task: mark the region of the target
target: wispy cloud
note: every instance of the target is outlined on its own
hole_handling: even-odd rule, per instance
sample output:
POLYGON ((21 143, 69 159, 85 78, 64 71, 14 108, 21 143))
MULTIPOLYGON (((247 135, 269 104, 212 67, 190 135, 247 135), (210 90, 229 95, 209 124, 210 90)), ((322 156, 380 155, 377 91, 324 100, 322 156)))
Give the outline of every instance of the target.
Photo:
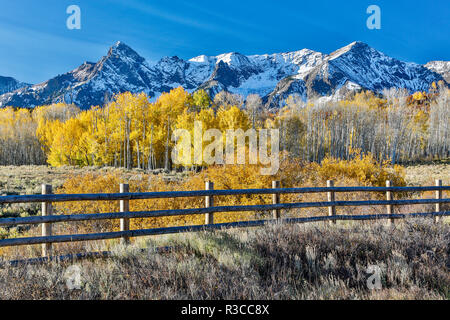
POLYGON ((157 18, 161 19, 184 26, 192 28, 198 29, 204 32, 208 32, 216 35, 222 34, 231 36, 234 38, 242 40, 251 41, 248 37, 246 37, 240 33, 238 29, 237 30, 229 27, 228 25, 221 23, 212 23, 206 22, 196 18, 190 18, 185 14, 181 15, 159 7, 136 1, 130 0, 125 3, 120 4, 130 8, 136 11, 147 15, 151 15, 157 18))
POLYGON ((19 58, 22 62, 12 66, 6 63, 0 64, 0 75, 8 75, 16 77, 20 80, 35 83, 46 80, 57 73, 63 73, 69 71, 71 67, 76 67, 84 61, 90 58, 95 59, 96 53, 104 52, 105 45, 97 41, 69 37, 27 27, 23 27, 12 25, 8 23, 0 22, 0 39, 2 39, 2 49, 0 52, 0 60, 5 61, 11 61, 10 53, 14 52, 16 61, 19 58), (65 59, 72 61, 72 65, 68 65, 65 59), (30 73, 30 65, 36 65, 30 73), (50 43, 57 43, 57 46, 49 46, 50 43), (34 56, 33 52, 40 53, 34 56))
POLYGON ((216 18, 229 23, 235 25, 239 27, 243 27, 248 29, 252 29, 256 31, 261 31, 261 30, 264 26, 260 25, 252 24, 247 21, 236 19, 233 18, 228 15, 223 14, 219 14, 218 11, 214 11, 206 9, 203 7, 199 6, 192 2, 188 1, 180 1, 184 6, 189 7, 194 10, 200 12, 204 13, 210 17, 216 18))

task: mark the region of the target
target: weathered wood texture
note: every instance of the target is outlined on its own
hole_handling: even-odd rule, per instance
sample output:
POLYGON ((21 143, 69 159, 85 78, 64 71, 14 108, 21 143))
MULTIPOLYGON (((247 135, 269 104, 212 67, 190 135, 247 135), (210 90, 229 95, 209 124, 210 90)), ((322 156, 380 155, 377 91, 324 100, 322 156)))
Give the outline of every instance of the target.
POLYGON ((24 196, 12 196, 0 197, 0 203, 42 202, 42 216, 38 216, 19 218, 6 218, 0 219, 0 226, 8 226, 30 224, 42 224, 42 237, 29 237, 0 240, 0 247, 22 245, 43 244, 43 257, 51 255, 51 243, 96 240, 121 238, 123 243, 127 244, 132 237, 226 228, 258 226, 279 221, 286 223, 300 223, 322 221, 336 222, 338 220, 372 220, 387 219, 391 221, 408 217, 420 217, 425 216, 437 218, 450 215, 449 211, 441 211, 441 204, 450 203, 450 199, 442 197, 442 191, 450 190, 450 186, 442 186, 442 181, 436 181, 436 186, 430 187, 392 187, 388 180, 387 187, 334 187, 334 182, 329 180, 326 188, 280 188, 279 181, 273 181, 272 188, 264 189, 230 190, 214 190, 213 182, 206 182, 205 190, 193 191, 135 193, 129 193, 129 186, 125 184, 120 185, 120 193, 110 194, 68 195, 57 195, 51 194, 51 186, 43 185, 42 195, 24 196), (129 201, 136 199, 171 198, 180 197, 194 197, 205 196, 205 208, 196 208, 129 212, 129 201), (120 231, 102 233, 61 235, 53 236, 51 232, 51 223, 74 221, 104 220, 105 219, 120 219, 120 231), (112 200, 120 200, 120 212, 67 215, 52 215, 52 201, 89 201, 112 200), (136 218, 157 217, 181 215, 191 215, 194 214, 205 214, 205 225, 134 230, 129 230, 129 219, 136 218), (213 195, 237 195, 239 194, 272 194, 272 204, 260 205, 214 206, 213 195), (272 220, 243 221, 230 223, 214 224, 213 212, 244 212, 242 211, 272 212, 272 220), (309 208, 314 207, 328 207, 328 216, 281 219, 280 215, 281 209, 309 208), (280 195, 288 193, 311 193, 314 192, 327 192, 327 201, 320 202, 280 203, 280 195), (336 207, 355 206, 379 206, 384 204, 387 208, 387 214, 359 215, 336 215, 336 207), (335 201, 335 192, 363 192, 385 192, 387 200, 343 201, 335 201), (436 204, 435 213, 395 214, 392 209, 392 205, 405 205, 409 204, 436 204), (435 199, 411 199, 393 200, 392 192, 435 191, 436 195, 435 199))
MULTIPOLYGON (((213 224, 214 222, 214 216, 213 212, 211 212, 205 214, 205 224, 213 224)), ((205 199, 205 207, 208 208, 213 207, 214 205, 214 200, 213 196, 206 196, 205 199)), ((207 181, 205 184, 205 189, 208 190, 212 190, 214 189, 214 185, 213 182, 207 181)))
MULTIPOLYGON (((279 220, 265 220, 247 221, 206 225, 201 225, 177 227, 157 228, 102 233, 62 235, 43 237, 34 237, 5 239, 0 241, 0 247, 9 246, 25 245, 45 243, 55 243, 81 241, 94 240, 100 240, 120 238, 125 236, 130 237, 134 237, 156 235, 189 232, 195 232, 205 230, 212 230, 243 227, 253 227, 273 223, 279 220)), ((352 215, 320 216, 313 217, 281 219, 281 223, 302 223, 336 220, 353 220, 357 221, 368 220, 399 219, 403 219, 409 217, 432 217, 437 215, 442 216, 450 216, 450 210, 449 212, 431 213, 394 214, 390 215, 386 214, 360 215, 356 216, 352 215)))
MULTIPOLYGON (((53 208, 51 202, 42 202, 41 207, 41 213, 43 217, 48 216, 52 216, 53 210, 53 208)), ((52 227, 51 223, 43 223, 42 226, 42 237, 52 236, 52 227)), ((52 244, 50 243, 44 243, 42 246, 42 255, 43 257, 47 257, 51 255, 52 251, 52 244)), ((50 185, 43 184, 42 187, 42 194, 45 195, 52 194, 52 186, 50 185)))
MULTIPOLYGON (((332 203, 335 202, 335 192, 331 191, 329 191, 328 193, 327 191, 327 196, 328 202, 332 203)), ((335 216, 336 214, 336 207, 334 206, 329 206, 328 209, 328 215, 331 216, 335 216)), ((329 188, 333 188, 334 186, 334 181, 330 180, 328 180, 327 183, 327 187, 329 188)), ((331 220, 330 223, 335 224, 336 224, 336 220, 331 220)))
POLYGON ((413 192, 436 191, 446 191, 450 190, 450 186, 444 186, 440 187, 434 186, 427 186, 425 187, 392 187, 388 188, 384 187, 338 187, 328 188, 324 187, 304 188, 285 188, 275 189, 271 188, 263 189, 246 189, 224 190, 208 190, 186 191, 155 192, 135 193, 112 193, 90 194, 63 194, 41 195, 26 195, 0 196, 0 204, 11 203, 21 203, 44 202, 42 201, 53 202, 84 201, 132 200, 187 197, 236 195, 261 194, 274 194, 317 193, 327 192, 331 191, 336 192, 384 192, 388 191, 397 192, 413 192))
MULTIPOLYGON (((389 215, 393 214, 393 206, 392 204, 388 204, 386 207, 386 211, 389 215)), ((392 191, 388 191, 390 190, 386 191, 386 200, 389 201, 393 200, 392 195, 392 191)), ((387 188, 391 187, 391 181, 387 180, 386 182, 386 186, 387 188)), ((390 222, 392 224, 394 224, 395 220, 393 219, 391 219, 390 222)))
MULTIPOLYGON (((275 205, 279 204, 280 202, 280 195, 279 193, 276 193, 272 194, 272 204, 275 205)), ((272 213, 273 219, 279 219, 281 214, 281 210, 279 209, 274 209, 272 213)), ((275 189, 279 189, 280 187, 280 181, 272 181, 272 188, 275 189)))
POLYGON ((391 200, 393 201, 381 200, 351 201, 317 202, 287 203, 278 204, 260 205, 226 206, 218 206, 207 208, 177 209, 146 211, 137 211, 126 213, 119 212, 67 215, 48 216, 44 217, 38 216, 18 218, 6 218, 0 219, 0 226, 8 226, 26 224, 36 224, 52 222, 86 221, 91 220, 119 219, 124 218, 138 218, 157 217, 183 215, 200 214, 219 212, 259 211, 267 211, 277 209, 288 209, 303 208, 322 207, 337 206, 341 207, 348 206, 365 206, 393 204, 397 205, 416 204, 425 204, 450 203, 450 199, 408 199, 403 200, 391 200))
MULTIPOLYGON (((129 200, 120 200, 120 205, 119 203, 120 211, 120 212, 124 214, 124 218, 120 218, 120 231, 128 231, 129 229, 130 224, 129 217, 129 200)), ((120 184, 120 192, 123 193, 128 193, 129 191, 129 185, 127 184, 120 184)), ((129 244, 130 241, 128 236, 124 236, 121 240, 122 244, 129 244)))
MULTIPOLYGON (((434 192, 437 200, 442 199, 442 190, 438 190, 434 192)), ((439 201, 435 206, 435 212, 440 212, 441 210, 441 204, 439 201)), ((435 182, 435 184, 437 187, 441 187, 442 185, 442 180, 437 179, 435 182)), ((441 218, 440 216, 434 216, 435 222, 439 222, 441 218)))

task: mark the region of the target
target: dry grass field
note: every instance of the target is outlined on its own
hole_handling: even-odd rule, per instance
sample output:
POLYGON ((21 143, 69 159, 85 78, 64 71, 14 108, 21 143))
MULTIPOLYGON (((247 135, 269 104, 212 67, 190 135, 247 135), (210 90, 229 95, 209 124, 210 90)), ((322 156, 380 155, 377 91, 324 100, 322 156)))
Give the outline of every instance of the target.
POLYGON ((406 179, 409 185, 434 185, 434 181, 437 179, 442 179, 444 184, 450 184, 450 163, 438 163, 434 164, 427 164, 407 166, 406 169, 406 179))
MULTIPOLYGON (((64 166, 59 167, 39 166, 0 166, 0 196, 12 195, 41 194, 41 184, 51 184, 54 190, 58 189, 68 178, 93 172, 107 175, 110 173, 117 174, 130 183, 142 180, 145 175, 143 170, 136 169, 128 170, 122 168, 104 167, 106 168, 94 167, 83 167, 85 168, 64 166)), ((21 217, 40 214, 41 205, 37 203, 12 204, 10 205, 0 205, 0 218, 5 217, 21 217)), ((155 170, 151 176, 156 178, 161 177, 167 181, 178 181, 184 179, 185 173, 166 173, 162 170, 155 170)), ((0 238, 11 237, 17 236, 25 230, 30 230, 26 227, 19 226, 10 228, 0 228, 0 238)))
POLYGON ((379 223, 349 223, 332 226, 327 224, 275 225, 256 228, 154 237, 140 240, 126 249, 120 246, 114 248, 112 257, 82 260, 70 262, 54 262, 38 265, 3 266, 0 270, 0 299, 288 299, 450 299, 450 224, 434 224, 428 219, 405 220, 394 227, 379 223), (153 248, 168 245, 176 249, 167 253, 157 253, 153 248))
MULTIPOLYGON (((41 184, 51 184, 54 191, 61 187, 65 181, 70 178, 92 173, 102 176, 106 176, 112 174, 120 177, 120 179, 131 185, 141 182, 146 179, 158 181, 161 178, 166 181, 184 181, 194 173, 186 172, 175 172, 167 173, 162 170, 156 170, 149 174, 143 170, 137 169, 127 170, 122 168, 102 167, 75 167, 63 166, 59 167, 39 166, 0 166, 0 195, 12 195, 35 194, 41 193, 41 184)), ((435 179, 439 178, 443 180, 444 185, 450 183, 450 164, 447 160, 447 162, 409 166, 405 167, 405 177, 408 185, 434 185, 435 179)), ((0 217, 14 217, 35 215, 40 214, 40 203, 26 204, 0 205, 0 217)), ((18 235, 24 230, 21 226, 6 229, 0 227, 0 238, 9 237, 13 237, 18 235)), ((311 208, 309 215, 320 214, 320 209, 311 208)), ((347 212, 357 208, 338 208, 339 213, 347 212)), ((362 211, 357 214, 368 214, 373 212, 362 211)), ((285 214, 291 216, 295 212, 286 212, 285 214)), ((405 206, 404 210, 409 210, 412 208, 405 206)), ((38 229, 33 235, 37 235, 39 231, 38 229)), ((97 188, 98 190, 93 192, 102 192, 97 188)), ((339 200, 341 195, 337 195, 339 200)), ((383 208, 373 208, 378 210, 383 208)), ((415 208, 422 210, 424 208, 415 208)), ((62 226, 63 229, 68 226, 62 226)))
MULTIPOLYGON (((0 195, 36 194, 41 193, 41 184, 52 184, 54 189, 60 187, 67 178, 77 175, 92 172, 108 174, 109 173, 118 173, 124 177, 124 180, 130 181, 142 179, 144 171, 137 169, 127 170, 122 168, 104 167, 77 167, 63 166, 59 167, 39 166, 0 166, 0 195)), ((166 173, 162 170, 156 170, 152 172, 156 175, 161 174, 166 180, 175 180, 184 178, 182 173, 166 173)))
MULTIPOLYGON (((39 256, 39 245, 12 248, 0 257, 0 299, 450 299, 450 225, 447 217, 442 224, 433 224, 430 219, 418 219, 403 221, 391 226, 383 222, 340 222, 333 226, 323 223, 296 225, 280 225, 234 230, 138 238, 126 249, 116 241, 95 241, 87 243, 68 243, 55 246, 55 254, 110 250, 113 257, 30 265, 9 266, 7 260, 39 256), (380 269, 381 289, 370 289, 367 284, 370 276, 369 265, 380 269), (68 286, 68 271, 74 268, 80 272, 80 284, 75 289, 68 286), (154 248, 167 246, 176 248, 168 253, 156 253, 154 248), (21 285, 10 286, 13 282, 21 285)), ((74 175, 92 172, 117 173, 130 183, 149 177, 143 171, 93 167, 79 168, 68 167, 52 168, 43 166, 0 167, 0 189, 2 195, 40 193, 41 183, 52 184, 56 190, 66 179, 74 175)), ((438 178, 448 185, 450 178, 450 163, 406 167, 407 185, 431 185, 438 178)), ((40 204, 1 206, 0 217, 39 215, 40 204)), ((24 230, 30 235, 38 235, 40 231, 17 228, 1 229, 0 238, 20 236, 24 230)), ((183 181, 187 174, 157 171, 152 177, 175 181, 183 181)), ((60 228, 69 228, 64 223, 60 228)))
MULTIPOLYGON (((124 177, 126 181, 141 180, 145 171, 137 169, 128 170, 121 168, 103 167, 75 167, 63 166, 59 167, 39 166, 0 166, 0 195, 36 194, 41 192, 41 184, 45 183, 53 185, 54 189, 60 187, 67 178, 75 175, 92 172, 111 173, 117 172, 124 177)), ((405 166, 407 185, 417 185, 434 184, 435 179, 442 179, 444 183, 450 183, 450 163, 444 162, 445 163, 405 166)), ((181 180, 188 173, 166 173, 162 170, 155 170, 153 175, 162 175, 164 179, 171 181, 181 180)))

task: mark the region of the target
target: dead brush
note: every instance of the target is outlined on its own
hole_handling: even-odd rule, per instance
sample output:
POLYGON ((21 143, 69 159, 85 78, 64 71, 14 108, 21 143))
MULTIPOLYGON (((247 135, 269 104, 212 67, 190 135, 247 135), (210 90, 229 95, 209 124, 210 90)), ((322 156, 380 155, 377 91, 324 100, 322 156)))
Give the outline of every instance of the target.
POLYGON ((379 222, 368 224, 353 222, 338 223, 334 225, 319 223, 288 225, 278 224, 257 228, 173 235, 165 237, 151 237, 143 239, 128 247, 119 246, 111 247, 112 256, 107 258, 11 267, 6 265, 0 268, 0 299, 338 299, 450 299, 450 226, 447 222, 435 224, 431 219, 416 219, 404 220, 392 226, 379 222), (368 272, 368 266, 376 266, 379 270, 380 289, 370 289, 369 282, 373 272, 368 272), (168 244, 176 247, 176 251, 156 252, 153 248, 168 244), (74 277, 73 270, 77 271, 79 277, 74 277))

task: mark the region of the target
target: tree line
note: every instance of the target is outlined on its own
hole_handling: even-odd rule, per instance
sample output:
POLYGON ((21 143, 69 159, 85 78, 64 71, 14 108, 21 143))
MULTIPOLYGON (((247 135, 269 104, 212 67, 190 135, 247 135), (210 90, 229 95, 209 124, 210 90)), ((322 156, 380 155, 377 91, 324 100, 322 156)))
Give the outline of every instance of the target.
POLYGON ((444 159, 450 156, 450 109, 449 105, 450 91, 443 83, 432 85, 430 92, 409 93, 404 90, 395 89, 385 90, 382 95, 367 91, 359 92, 339 101, 331 101, 320 98, 305 102, 294 96, 288 97, 283 108, 275 110, 266 109, 259 95, 251 95, 246 98, 226 92, 221 92, 211 99, 205 91, 200 90, 191 94, 180 87, 163 94, 153 103, 145 93, 134 94, 127 92, 116 95, 112 101, 103 106, 96 106, 84 111, 73 105, 61 103, 29 109, 7 107, 0 110, 0 165, 49 164, 53 166, 68 165, 87 166, 94 165, 144 169, 173 168, 170 157, 175 142, 170 137, 177 128, 193 130, 194 121, 201 121, 204 129, 217 128, 223 132, 228 129, 280 129, 280 151, 307 161, 320 162, 327 156, 339 159, 350 159, 353 150, 358 149, 363 153, 370 153, 379 161, 389 160, 394 163, 432 159, 444 159))

